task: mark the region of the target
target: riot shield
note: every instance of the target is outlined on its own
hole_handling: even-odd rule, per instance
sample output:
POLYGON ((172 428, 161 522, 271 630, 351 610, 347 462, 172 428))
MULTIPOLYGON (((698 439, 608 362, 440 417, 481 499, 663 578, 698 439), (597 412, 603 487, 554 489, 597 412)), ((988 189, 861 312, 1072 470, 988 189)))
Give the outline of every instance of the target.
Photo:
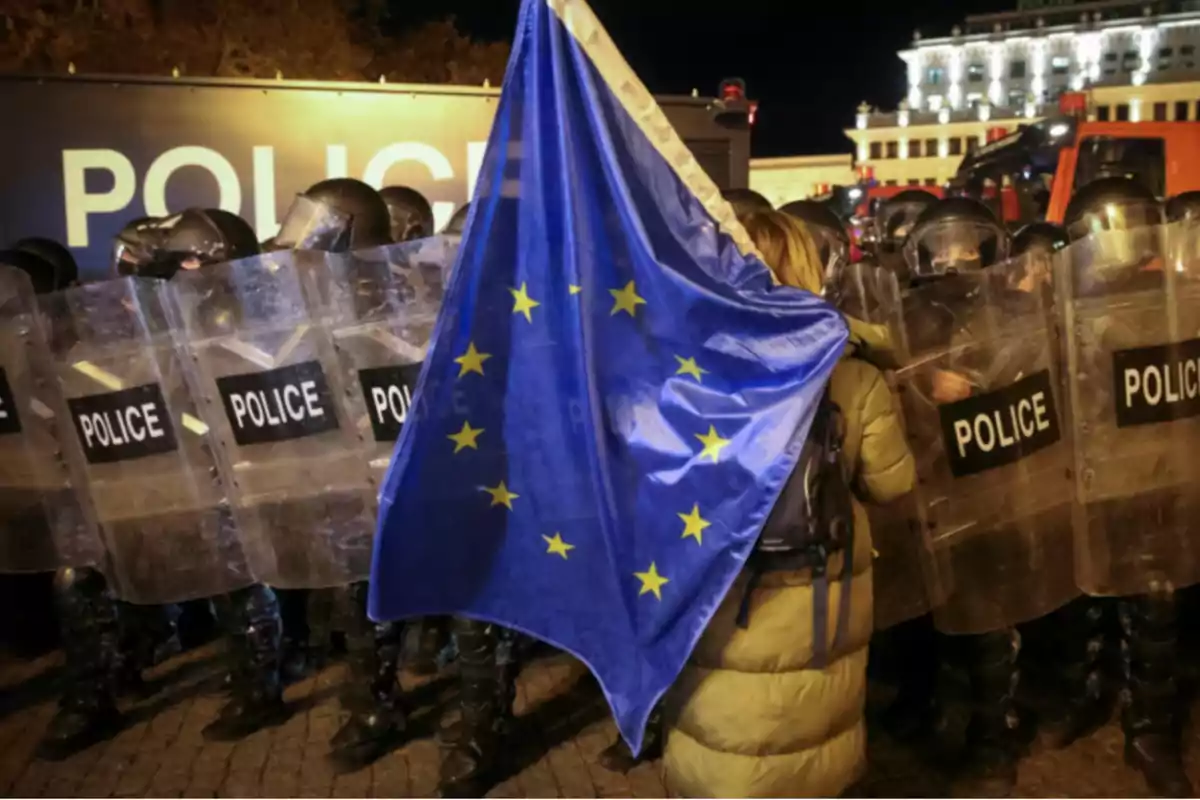
POLYGON ((847 266, 839 272, 835 286, 831 287, 831 301, 846 315, 874 324, 888 324, 894 317, 899 303, 900 291, 895 273, 872 262, 864 260, 847 266))
POLYGON ((1200 444, 1200 387, 1197 383, 1200 354, 1200 262, 1191 231, 1181 227, 1146 226, 1129 230, 1093 233, 1062 250, 1056 270, 1057 301, 1063 320, 1073 434, 1075 487, 1079 505, 1075 523, 1077 572, 1080 589, 1091 595, 1128 595, 1163 587, 1184 588, 1200 579, 1199 506, 1196 489, 1200 471, 1194 455, 1200 444))
POLYGON ((140 604, 171 603, 219 595, 250 584, 252 579, 216 467, 210 432, 199 416, 192 397, 186 361, 173 340, 164 282, 149 279, 121 278, 39 297, 39 304, 48 327, 55 370, 71 420, 80 459, 73 473, 81 476, 108 547, 114 586, 121 599, 140 604))
POLYGON ((938 601, 931 602, 930 590, 933 586, 925 574, 929 559, 917 512, 916 495, 912 493, 887 506, 868 505, 867 509, 873 546, 876 554, 873 564, 874 592, 874 626, 876 630, 884 630, 928 613, 938 601))
POLYGON ((353 429, 368 442, 366 453, 374 492, 380 488, 397 440, 411 408, 417 382, 442 299, 444 286, 457 251, 457 241, 438 236, 325 259, 318 268, 305 271, 310 307, 329 327, 340 383, 349 389, 342 406, 353 429))
POLYGON ((0 573, 45 572, 61 567, 103 567, 104 549, 93 518, 88 512, 86 497, 75 490, 64 454, 73 442, 63 439, 64 410, 31 280, 22 270, 0 265, 0 573))
POLYGON ((906 364, 896 375, 907 434, 918 468, 917 506, 927 544, 929 595, 935 599, 935 623, 942 632, 969 634, 1000 630, 1051 612, 1077 595, 1072 565, 1070 453, 1059 399, 1055 334, 1045 293, 1014 290, 1011 272, 1025 267, 1013 261, 980 271, 943 277, 905 294, 898 329, 906 364))
POLYGON ((356 430, 342 403, 357 387, 343 385, 326 320, 311 312, 304 292, 307 271, 327 269, 325 261, 342 257, 309 251, 286 251, 179 274, 171 284, 180 310, 181 335, 196 367, 205 415, 219 442, 219 459, 226 474, 235 514, 254 557, 254 572, 262 582, 284 589, 313 589, 343 585, 368 578, 373 540, 375 495, 368 480, 365 436, 356 430))

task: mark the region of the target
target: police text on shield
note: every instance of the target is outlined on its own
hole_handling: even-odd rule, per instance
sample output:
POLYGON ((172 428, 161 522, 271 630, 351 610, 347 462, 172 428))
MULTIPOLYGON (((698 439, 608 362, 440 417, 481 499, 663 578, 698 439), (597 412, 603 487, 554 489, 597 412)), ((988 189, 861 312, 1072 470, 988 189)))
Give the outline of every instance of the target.
POLYGON ((177 448, 175 434, 161 388, 157 383, 114 392, 67 399, 80 443, 89 462, 95 464, 130 460, 173 451, 177 448))
POLYGON ((1200 415, 1200 339, 1193 339, 1176 344, 1162 345, 1113 352, 1113 366, 1115 414, 1118 428, 1158 423, 1200 415))
POLYGON ((217 380, 218 388, 235 440, 241 445, 290 440, 318 434, 337 429, 338 421, 328 382, 319 362, 309 361, 272 370, 224 377, 217 380))

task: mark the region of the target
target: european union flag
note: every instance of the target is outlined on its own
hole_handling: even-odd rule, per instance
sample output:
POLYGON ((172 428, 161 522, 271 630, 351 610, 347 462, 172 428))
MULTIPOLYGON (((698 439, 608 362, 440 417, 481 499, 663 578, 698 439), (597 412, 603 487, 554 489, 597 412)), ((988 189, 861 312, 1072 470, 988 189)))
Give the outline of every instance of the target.
POLYGON ((841 316, 811 293, 776 287, 727 205, 583 0, 525 0, 477 191, 418 390, 383 490, 369 606, 375 620, 450 613, 488 620, 532 635, 574 653, 596 673, 626 740, 638 751, 650 709, 676 676, 748 555, 801 450, 816 404, 848 335, 841 316))

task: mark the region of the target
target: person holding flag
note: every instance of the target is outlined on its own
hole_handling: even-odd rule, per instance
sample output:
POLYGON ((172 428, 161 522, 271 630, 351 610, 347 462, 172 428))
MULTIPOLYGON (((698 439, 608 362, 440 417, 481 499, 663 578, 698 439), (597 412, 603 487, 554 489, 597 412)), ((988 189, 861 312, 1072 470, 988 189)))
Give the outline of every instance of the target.
POLYGON ((368 609, 376 621, 449 614, 518 630, 573 653, 597 675, 625 741, 638 753, 651 710, 676 677, 749 556, 808 439, 818 405, 849 336, 844 317, 809 290, 776 285, 741 224, 583 0, 523 0, 498 109, 458 255, 413 402, 381 493, 368 609))
MULTIPOLYGON (((861 776, 866 764, 865 698, 868 647, 873 630, 872 551, 867 514, 858 499, 847 494, 838 503, 836 485, 853 486, 864 500, 887 504, 912 490, 916 468, 898 420, 891 393, 878 366, 891 361, 887 329, 850 318, 851 343, 832 377, 827 394, 840 419, 832 490, 814 480, 803 458, 768 520, 749 565, 716 612, 666 702, 665 784, 674 797, 838 796, 861 776), (812 547, 779 548, 788 531, 813 525, 812 547), (846 540, 822 542, 818 532, 843 516, 850 517, 846 540), (806 495, 819 497, 823 490, 826 500, 806 501, 806 495)), ((821 293, 825 269, 807 225, 783 212, 757 211, 743 218, 748 233, 782 284, 821 293)), ((820 416, 809 439, 820 442, 820 416)))

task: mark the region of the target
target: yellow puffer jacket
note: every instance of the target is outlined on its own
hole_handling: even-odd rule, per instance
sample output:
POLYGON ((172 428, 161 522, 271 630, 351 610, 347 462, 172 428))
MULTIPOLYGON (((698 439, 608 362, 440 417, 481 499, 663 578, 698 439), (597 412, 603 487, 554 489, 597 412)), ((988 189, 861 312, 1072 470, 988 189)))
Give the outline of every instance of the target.
MULTIPOLYGON (((837 796, 858 778, 865 766, 864 710, 868 645, 872 632, 872 549, 866 512, 856 499, 854 511, 855 532, 849 617, 841 646, 832 649, 842 585, 843 554, 832 556, 827 573, 830 577, 827 664, 822 668, 813 667, 813 591, 809 571, 763 573, 750 599, 749 628, 739 630, 735 621, 744 595, 746 575, 740 576, 716 613, 666 701, 665 783, 672 795, 688 797, 764 797, 837 796)), ((857 495, 873 502, 887 502, 908 493, 914 481, 914 464, 896 417, 890 390, 871 358, 881 364, 888 353, 886 331, 851 320, 851 344, 831 377, 830 394, 844 416, 843 460, 857 495)))

